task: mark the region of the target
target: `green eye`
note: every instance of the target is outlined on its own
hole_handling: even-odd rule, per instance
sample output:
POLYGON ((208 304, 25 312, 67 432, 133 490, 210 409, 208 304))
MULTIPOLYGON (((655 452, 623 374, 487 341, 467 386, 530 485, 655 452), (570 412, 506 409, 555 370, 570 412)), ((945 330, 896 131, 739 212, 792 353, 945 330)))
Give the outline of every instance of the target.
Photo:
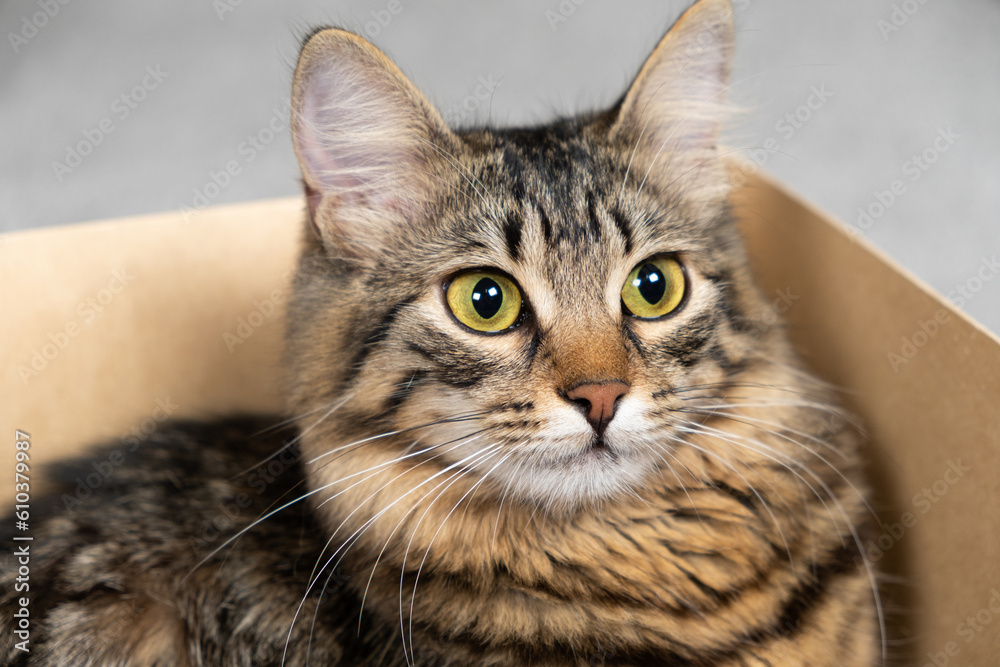
POLYGON ((680 264, 670 256, 656 256, 640 263, 630 273, 621 291, 622 300, 628 312, 635 317, 645 319, 653 319, 661 317, 675 310, 682 301, 685 291, 685 276, 680 264))
POLYGON ((499 272, 484 270, 468 272, 457 276, 448 285, 446 296, 447 303, 452 312, 461 323, 477 331, 493 333, 509 328, 516 323, 521 312, 522 301, 520 292, 515 283, 499 272))

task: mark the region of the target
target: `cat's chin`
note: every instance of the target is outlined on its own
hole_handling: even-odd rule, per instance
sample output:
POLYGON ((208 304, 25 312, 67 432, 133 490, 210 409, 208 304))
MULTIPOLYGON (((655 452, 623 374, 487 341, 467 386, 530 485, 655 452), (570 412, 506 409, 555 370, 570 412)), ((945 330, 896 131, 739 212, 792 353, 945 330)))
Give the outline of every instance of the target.
POLYGON ((603 441, 599 441, 582 453, 570 460, 577 461, 584 465, 612 465, 616 463, 620 457, 618 453, 610 448, 603 441))
POLYGON ((655 462, 649 458, 601 443, 582 447, 578 451, 551 459, 534 460, 531 464, 513 465, 498 476, 507 478, 501 484, 510 495, 537 507, 541 506, 557 512, 573 511, 615 501, 626 496, 635 498, 636 491, 656 468, 655 462))

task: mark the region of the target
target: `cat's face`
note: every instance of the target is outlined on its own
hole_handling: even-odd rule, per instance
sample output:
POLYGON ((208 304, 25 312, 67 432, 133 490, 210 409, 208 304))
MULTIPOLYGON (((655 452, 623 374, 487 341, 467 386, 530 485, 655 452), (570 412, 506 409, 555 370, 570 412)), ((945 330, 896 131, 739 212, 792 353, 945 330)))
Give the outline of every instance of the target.
POLYGON ((501 496, 553 510, 573 509, 633 493, 672 462, 706 415, 697 402, 716 397, 763 356, 784 354, 783 347, 761 326, 752 326, 764 307, 753 288, 725 202, 725 174, 716 154, 719 100, 726 84, 732 33, 727 2, 702 0, 663 40, 621 103, 609 112, 533 130, 452 132, 390 62, 362 39, 339 31, 323 31, 308 41, 296 73, 295 99, 297 148, 310 197, 310 225, 291 314, 290 345, 295 373, 293 396, 316 486, 327 485, 360 501, 407 478, 415 490, 407 506, 447 485, 470 495, 501 496))

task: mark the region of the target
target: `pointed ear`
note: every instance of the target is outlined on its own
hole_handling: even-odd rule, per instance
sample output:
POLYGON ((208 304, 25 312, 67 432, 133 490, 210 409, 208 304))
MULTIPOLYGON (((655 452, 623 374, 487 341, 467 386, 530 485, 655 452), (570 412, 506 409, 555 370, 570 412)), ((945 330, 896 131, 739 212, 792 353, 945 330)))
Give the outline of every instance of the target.
POLYGON ((342 30, 328 28, 313 35, 303 47, 294 76, 292 99, 292 128, 294 145, 305 183, 311 221, 329 252, 354 261, 370 259, 385 240, 420 218, 434 190, 435 145, 449 144, 452 135, 438 113, 385 55, 362 38, 342 30))
POLYGON ((644 64, 620 105, 610 136, 623 142, 635 155, 643 170, 631 170, 641 180, 646 172, 650 179, 662 174, 671 181, 678 179, 694 182, 724 175, 723 165, 719 164, 717 145, 725 111, 725 93, 728 86, 733 46, 733 18, 729 0, 699 0, 670 29, 644 64))

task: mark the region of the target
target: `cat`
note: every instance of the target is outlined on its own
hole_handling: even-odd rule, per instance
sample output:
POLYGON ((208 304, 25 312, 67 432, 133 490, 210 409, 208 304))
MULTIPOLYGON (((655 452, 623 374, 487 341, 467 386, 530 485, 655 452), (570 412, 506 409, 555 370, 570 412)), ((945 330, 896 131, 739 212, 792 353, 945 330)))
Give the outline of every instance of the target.
MULTIPOLYGON (((174 421, 157 430, 94 496, 68 514, 53 497, 31 547, 31 653, 18 650, 10 615, 0 618, 0 653, 10 664, 135 665, 876 665, 884 656, 876 576, 858 545, 871 524, 856 431, 847 427, 828 387, 805 372, 753 283, 727 199, 726 163, 718 146, 733 43, 732 12, 727 0, 699 0, 674 24, 613 108, 532 128, 453 130, 386 56, 358 35, 334 28, 316 30, 305 41, 293 80, 292 127, 308 208, 288 315, 289 410, 286 416, 237 416, 212 422, 174 421)), ((16 566, 7 563, 0 578, 3 609, 14 607, 16 566)), ((67 462, 52 472, 55 479, 73 480, 81 463, 67 462)))

